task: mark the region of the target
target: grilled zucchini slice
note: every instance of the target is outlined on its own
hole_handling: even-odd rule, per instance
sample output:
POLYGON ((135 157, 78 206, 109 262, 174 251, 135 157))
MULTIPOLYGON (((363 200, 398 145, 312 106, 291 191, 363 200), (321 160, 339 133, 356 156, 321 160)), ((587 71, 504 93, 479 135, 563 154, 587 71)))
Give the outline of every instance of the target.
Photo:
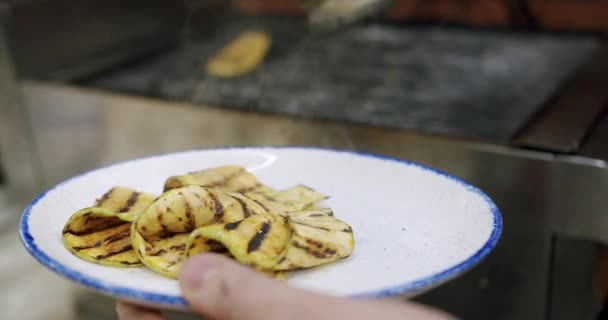
POLYGON ((154 271, 171 278, 176 278, 180 268, 185 258, 185 241, 191 232, 197 228, 205 225, 227 223, 242 220, 248 216, 267 213, 260 205, 240 195, 231 195, 217 190, 196 185, 191 185, 169 190, 153 202, 133 223, 131 235, 133 245, 141 261, 148 267, 154 271))
POLYGON ((190 185, 196 185, 213 188, 220 191, 241 193, 251 191, 263 187, 258 179, 244 168, 236 165, 228 165, 210 168, 181 175, 171 176, 165 181, 164 190, 165 191, 190 185))
POLYGON ((199 228, 192 232, 186 244, 187 252, 190 255, 208 251, 219 244, 223 245, 238 262, 253 266, 258 269, 265 270, 272 270, 285 248, 291 235, 290 230, 285 217, 273 214, 262 214, 231 223, 211 225, 199 228))
POLYGON ((250 191, 245 193, 246 197, 258 203, 268 211, 268 212, 280 215, 284 215, 293 212, 301 211, 307 208, 314 207, 315 204, 326 199, 326 196, 304 185, 297 185, 288 189, 280 191, 276 191, 269 189, 261 189, 250 191))
POLYGON ((288 222, 292 232, 292 236, 285 250, 273 268, 274 271, 304 269, 322 265, 349 257, 352 253, 354 249, 354 234, 352 228, 346 223, 335 218, 331 209, 323 209, 322 210, 306 211, 288 214, 288 222))
POLYGON ((224 246, 235 259, 241 263, 253 266, 259 270, 276 271, 288 271, 318 266, 350 256, 354 247, 354 240, 352 228, 345 223, 336 219, 330 209, 321 210, 294 212, 284 216, 272 214, 262 214, 231 223, 209 225, 196 229, 188 238, 186 245, 187 255, 191 256, 195 254, 220 250, 220 244, 224 246))
POLYGON ((152 194, 139 192, 130 188, 119 186, 111 189, 100 198, 95 201, 94 206, 79 210, 72 215, 64 227, 62 237, 64 245, 68 250, 81 259, 98 264, 117 267, 134 267, 141 266, 139 259, 133 250, 130 240, 130 226, 132 221, 157 197, 152 194))
POLYGON ((206 68, 208 73, 216 77, 227 78, 236 77, 251 72, 261 63, 265 56, 271 45, 271 38, 267 33, 259 31, 245 31, 208 61, 206 68))
POLYGON ((266 211, 277 214, 284 214, 289 212, 300 211, 306 208, 312 208, 316 203, 326 199, 327 197, 309 187, 302 185, 297 185, 286 190, 278 191, 262 184, 256 177, 241 166, 233 165, 228 165, 210 168, 181 175, 172 176, 165 181, 164 188, 165 191, 190 185, 196 185, 215 189, 219 191, 228 192, 234 195, 239 193, 261 205, 266 211))

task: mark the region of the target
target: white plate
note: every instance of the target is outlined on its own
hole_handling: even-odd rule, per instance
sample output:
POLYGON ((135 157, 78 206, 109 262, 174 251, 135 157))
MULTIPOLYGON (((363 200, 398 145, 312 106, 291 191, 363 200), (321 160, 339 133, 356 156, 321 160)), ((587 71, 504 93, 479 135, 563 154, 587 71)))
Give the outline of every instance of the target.
POLYGON ((117 164, 74 177, 41 194, 27 206, 21 218, 20 233, 26 249, 42 264, 57 273, 84 286, 113 297, 151 306, 174 309, 187 309, 176 281, 162 277, 144 268, 112 268, 86 262, 72 255, 62 246, 61 231, 66 221, 74 211, 90 205, 94 199, 115 185, 123 185, 160 195, 164 181, 168 176, 225 164, 238 164, 253 172, 264 183, 278 189, 303 183, 329 196, 325 204, 333 209, 336 216, 350 224, 354 230, 355 248, 351 257, 333 264, 293 274, 288 280, 289 284, 329 294, 343 296, 373 296, 414 295, 452 279, 480 262, 494 247, 501 233, 502 223, 499 211, 491 200, 478 189, 452 176, 409 162, 372 155, 342 151, 295 147, 279 148, 233 148, 186 152, 156 156, 117 164))

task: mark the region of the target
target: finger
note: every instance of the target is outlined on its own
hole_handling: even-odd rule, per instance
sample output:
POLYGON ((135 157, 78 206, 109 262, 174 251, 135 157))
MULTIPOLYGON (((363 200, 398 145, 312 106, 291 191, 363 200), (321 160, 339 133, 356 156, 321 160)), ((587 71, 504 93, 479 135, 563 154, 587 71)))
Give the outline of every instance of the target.
POLYGON ((208 253, 190 258, 184 265, 179 277, 181 287, 185 298, 193 310, 211 318, 226 320, 241 319, 257 320, 292 319, 311 319, 311 310, 322 308, 326 303, 323 298, 303 291, 288 287, 277 280, 268 277, 223 256, 208 253), (312 305, 312 309, 306 308, 312 305))
POLYGON ((292 320, 309 319, 325 320, 345 318, 354 320, 373 319, 416 319, 435 320, 454 319, 437 310, 413 303, 379 301, 375 300, 355 300, 324 296, 291 287, 279 282, 223 256, 208 253, 190 258, 184 265, 179 277, 180 285, 185 298, 194 311, 211 318, 225 320, 247 319, 252 320, 269 320, 288 319, 292 320))
POLYGON ((156 311, 147 309, 129 304, 121 302, 116 302, 116 311, 120 320, 167 320, 161 316, 159 311, 156 311))
MULTIPOLYGON (((395 301, 367 300, 363 301, 359 300, 347 300, 340 308, 341 317, 347 318, 352 320, 375 319, 413 319, 436 320, 455 320, 454 317, 442 311, 416 303, 401 301, 395 301)), ((334 314, 331 318, 339 316, 334 314)), ((338 311, 335 307, 332 311, 338 311)))

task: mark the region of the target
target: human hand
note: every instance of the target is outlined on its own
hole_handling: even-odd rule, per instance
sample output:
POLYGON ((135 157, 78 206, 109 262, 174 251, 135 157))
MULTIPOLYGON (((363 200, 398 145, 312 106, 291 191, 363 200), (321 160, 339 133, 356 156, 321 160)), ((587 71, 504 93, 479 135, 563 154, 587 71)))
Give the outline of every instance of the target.
MULTIPOLYGON (((427 320, 454 319, 448 315, 437 310, 413 303, 389 301, 338 298, 325 296, 288 286, 281 282, 255 271, 221 255, 209 253, 192 257, 185 263, 179 276, 179 282, 184 296, 193 312, 211 319, 224 320, 271 320, 288 319, 292 320, 307 319, 349 319, 353 320, 364 319, 422 319, 427 320)), ((117 311, 120 320, 166 320, 159 311, 146 309, 121 302, 117 302, 117 311)))

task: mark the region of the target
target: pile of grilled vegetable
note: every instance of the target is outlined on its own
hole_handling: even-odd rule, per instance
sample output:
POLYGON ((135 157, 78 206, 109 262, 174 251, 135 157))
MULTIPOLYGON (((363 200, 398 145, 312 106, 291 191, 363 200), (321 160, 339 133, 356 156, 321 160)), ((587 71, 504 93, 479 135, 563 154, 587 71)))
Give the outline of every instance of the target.
POLYGON ((228 165, 171 177, 166 180, 162 194, 158 196, 121 186, 114 187, 94 202, 93 206, 79 210, 70 217, 63 230, 63 241, 66 248, 76 256, 90 262, 117 267, 146 267, 164 276, 176 278, 182 264, 190 256, 207 252, 222 253, 258 270, 282 278, 285 272, 322 265, 350 256, 354 247, 353 231, 349 225, 337 219, 330 208, 322 208, 318 206, 325 196, 306 186, 298 185, 285 190, 275 190, 262 184, 255 176, 239 166, 228 165))

